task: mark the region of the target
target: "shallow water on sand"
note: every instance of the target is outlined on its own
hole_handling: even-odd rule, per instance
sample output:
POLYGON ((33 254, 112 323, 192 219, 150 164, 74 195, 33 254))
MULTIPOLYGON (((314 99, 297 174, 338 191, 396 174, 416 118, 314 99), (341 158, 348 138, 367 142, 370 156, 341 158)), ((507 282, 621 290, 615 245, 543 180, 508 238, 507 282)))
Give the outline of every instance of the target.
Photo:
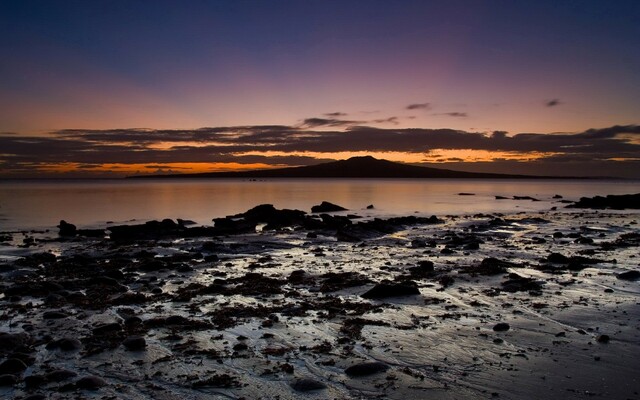
POLYGON ((51 228, 63 219, 82 227, 103 225, 109 221, 121 223, 133 220, 141 221, 168 218, 190 219, 200 224, 210 224, 212 218, 240 213, 260 203, 274 204, 277 208, 290 208, 308 211, 309 206, 327 200, 353 210, 362 210, 370 204, 375 205, 375 210, 365 210, 368 215, 380 216, 418 214, 454 215, 487 212, 535 211, 549 208, 555 194, 561 194, 565 199, 576 200, 583 196, 635 193, 640 192, 640 181, 568 180, 458 180, 436 179, 429 180, 401 179, 390 180, 380 179, 276 179, 256 181, 227 179, 200 179, 196 180, 163 180, 11 181, 0 182, 0 230, 40 229, 51 228), (512 196, 530 196, 542 201, 512 200, 512 196), (504 196, 510 199, 497 201, 494 196, 504 196), (474 195, 458 195, 467 192, 474 195))
MULTIPOLYGON (((637 398, 640 336, 639 282, 618 279, 619 273, 638 269, 638 239, 640 216, 636 211, 616 212, 571 209, 495 216, 471 215, 444 217, 442 223, 410 226, 356 243, 336 241, 335 232, 321 231, 312 237, 304 230, 263 231, 231 236, 167 239, 118 244, 102 239, 55 239, 38 242, 31 252, 55 250, 57 261, 7 264, 0 271, 2 286, 54 281, 71 287, 100 266, 111 266, 128 294, 142 298, 132 303, 119 301, 120 291, 102 305, 98 301, 76 303, 44 293, 27 293, 17 298, 0 297, 3 312, 0 332, 27 332, 36 342, 31 346, 34 363, 24 372, 25 382, 0 389, 0 397, 18 397, 37 392, 59 399, 84 398, 171 399, 428 399, 637 398), (373 300, 362 297, 375 283, 386 280, 401 282, 407 277, 416 283, 419 294, 373 300), (36 388, 28 387, 26 378, 62 368, 78 375, 63 382, 46 382, 36 388), (347 367, 373 361, 385 364, 388 370, 362 377, 348 376, 347 367), (121 344, 125 331, 145 336, 147 345, 143 351, 127 351, 121 344), (71 383, 88 374, 103 378, 106 384, 97 391, 82 390, 71 383), (72 351, 50 348, 46 344, 69 335, 81 339, 82 348, 72 351), (585 258, 587 264, 571 267, 548 261, 552 253, 585 258), (481 272, 482 261, 491 257, 511 263, 502 271, 489 274, 481 272), (178 315, 209 326, 150 323, 156 320, 178 315), (307 378, 325 387, 307 392, 296 390, 295 382, 307 378), (120 330, 107 338, 94 332, 103 323, 116 323, 120 330), (504 284, 514 278, 535 283, 533 287, 509 291, 504 284), (433 274, 412 275, 414 267, 427 260, 434 262, 433 274), (145 322, 141 331, 122 327, 131 314, 145 322), (68 316, 56 319, 44 318, 45 311, 63 310, 68 316), (331 289, 323 289, 330 273, 341 277, 331 289), (495 331, 496 323, 509 323, 508 331, 495 331), (152 261, 163 263, 161 268, 141 266, 152 261), (216 292, 216 284, 228 287, 224 293, 216 292), (359 277, 355 284, 345 284, 353 276, 359 277)), ((119 287, 114 277, 99 282, 119 287)), ((98 292, 85 289, 86 295, 100 297, 98 292)), ((553 204, 550 199, 526 204, 553 204)))

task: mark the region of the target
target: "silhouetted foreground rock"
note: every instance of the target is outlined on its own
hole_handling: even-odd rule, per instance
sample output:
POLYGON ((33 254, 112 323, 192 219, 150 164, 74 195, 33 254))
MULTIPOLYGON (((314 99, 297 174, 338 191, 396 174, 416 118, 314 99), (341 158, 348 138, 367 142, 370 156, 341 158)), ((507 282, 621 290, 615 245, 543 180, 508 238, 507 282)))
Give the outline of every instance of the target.
POLYGON ((313 206, 311 209, 313 213, 334 212, 342 211, 346 211, 347 209, 338 205, 325 201, 324 201, 319 205, 313 206))
POLYGON ((640 209, 640 193, 638 194, 616 195, 607 195, 606 197, 596 196, 591 198, 583 197, 577 202, 566 207, 568 208, 579 208, 602 209, 615 209, 619 210, 626 209, 640 209))
MULTIPOLYGON (((255 233, 258 226, 262 224, 262 230, 267 231, 286 229, 304 229, 312 231, 336 231, 336 235, 339 241, 350 241, 355 242, 395 232, 406 226, 421 224, 435 224, 443 222, 434 215, 428 218, 412 216, 384 219, 376 218, 372 220, 355 223, 351 221, 360 217, 356 215, 343 216, 323 213, 319 215, 309 215, 302 210, 276 209, 272 204, 261 204, 243 213, 225 217, 213 219, 214 226, 202 226, 186 227, 184 219, 177 223, 169 218, 159 221, 153 220, 142 224, 110 226, 106 228, 112 241, 123 243, 141 240, 156 240, 169 237, 182 238, 208 237, 227 235, 237 235, 255 233)), ((61 221, 59 226, 61 236, 69 236, 104 237, 104 230, 100 229, 87 230, 77 229, 74 225, 61 221)), ((321 205, 313 207, 315 213, 322 209, 327 212, 347 210, 339 206, 324 201, 321 205)))

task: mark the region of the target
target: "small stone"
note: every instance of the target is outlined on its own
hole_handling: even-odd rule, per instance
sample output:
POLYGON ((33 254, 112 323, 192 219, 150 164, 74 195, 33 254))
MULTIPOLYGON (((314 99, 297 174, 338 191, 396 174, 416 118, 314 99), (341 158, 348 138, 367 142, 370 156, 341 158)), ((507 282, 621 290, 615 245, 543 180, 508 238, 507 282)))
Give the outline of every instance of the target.
POLYGON ((2 374, 4 375, 0 375, 0 387, 12 386, 17 384, 18 382, 18 377, 12 374, 2 374))
POLYGON ((233 350, 238 351, 244 351, 248 349, 248 346, 244 343, 237 343, 237 344, 233 346, 233 350))
POLYGON ((346 374, 351 377, 356 377, 372 375, 373 374, 387 371, 389 368, 389 366, 381 362, 367 362, 363 363, 359 363, 345 369, 346 374))
POLYGON ((67 370, 61 369, 59 370, 55 370, 47 374, 46 377, 49 382, 60 382, 77 376, 77 373, 67 370))
POLYGON ((290 383, 291 388, 299 392, 306 392, 316 390, 326 389, 327 387, 325 384, 319 381, 307 378, 302 378, 304 379, 299 379, 294 381, 290 383))
POLYGON ((43 313, 43 319, 60 319, 65 318, 69 316, 67 313, 60 311, 47 311, 43 313))
POLYGON ((146 347, 146 341, 144 337, 138 336, 130 336, 123 341, 123 345, 127 350, 132 351, 140 351, 145 349, 146 347))
POLYGON ((11 358, 6 360, 0 364, 0 375, 9 374, 20 374, 27 369, 27 365, 21 360, 15 358, 11 358))
POLYGON ((23 398, 23 400, 46 400, 47 398, 45 395, 41 394, 34 394, 23 398))
POLYGON ((633 271, 628 271, 621 273, 617 275, 617 278, 621 280, 626 280, 631 281, 640 280, 640 271, 632 270, 633 271))
POLYGON ((106 382, 102 378, 95 376, 87 376, 78 380, 75 385, 78 389, 95 390, 99 389, 101 387, 106 386, 106 382))
POLYGON ((121 331, 122 329, 121 325, 115 322, 111 323, 108 323, 100 325, 93 329, 93 334, 96 335, 104 335, 112 333, 121 331))
POLYGON ((60 350, 65 351, 75 351, 79 350, 83 347, 82 346, 81 342, 77 339, 73 338, 63 338, 59 340, 58 339, 57 345, 60 350))
POLYGON ((504 332, 509 330, 510 329, 510 325, 507 323, 502 322, 500 323, 496 323, 498 324, 494 325, 493 330, 497 332, 504 332))

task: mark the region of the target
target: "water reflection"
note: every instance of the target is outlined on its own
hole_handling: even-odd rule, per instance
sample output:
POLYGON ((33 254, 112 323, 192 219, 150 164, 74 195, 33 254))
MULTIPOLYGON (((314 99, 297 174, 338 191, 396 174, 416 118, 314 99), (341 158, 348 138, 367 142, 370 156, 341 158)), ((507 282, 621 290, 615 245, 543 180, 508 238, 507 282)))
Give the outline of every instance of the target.
POLYGON ((5 230, 55 226, 61 218, 82 226, 101 225, 109 221, 119 222, 165 218, 181 218, 190 219, 202 224, 210 224, 212 218, 243 212, 257 204, 270 203, 279 208, 293 208, 308 211, 312 205, 327 200, 361 212, 368 204, 374 204, 376 209, 365 213, 387 215, 404 215, 414 212, 439 215, 484 212, 548 209, 553 195, 560 194, 566 198, 576 200, 582 196, 631 193, 640 192, 640 182, 573 180, 536 180, 518 181, 496 180, 382 180, 320 179, 316 180, 294 179, 260 181, 236 180, 84 181, 0 182, 0 228, 5 230), (510 197, 514 195, 535 197, 544 201, 538 202, 505 200, 496 202, 495 195, 510 197), (460 192, 474 193, 474 196, 458 196, 460 192))

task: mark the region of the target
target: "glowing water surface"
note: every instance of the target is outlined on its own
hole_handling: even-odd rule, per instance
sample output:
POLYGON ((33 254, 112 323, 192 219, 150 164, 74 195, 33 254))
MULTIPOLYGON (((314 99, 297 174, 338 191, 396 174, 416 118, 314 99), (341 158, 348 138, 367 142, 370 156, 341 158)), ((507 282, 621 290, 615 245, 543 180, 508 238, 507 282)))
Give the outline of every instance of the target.
POLYGON ((566 180, 498 180, 340 179, 277 179, 253 181, 247 180, 217 179, 177 180, 162 180, 0 181, 0 230, 51 228, 63 219, 82 227, 102 225, 109 221, 117 223, 167 218, 180 218, 193 220, 200 224, 212 224, 210 219, 242 212, 259 204, 268 203, 280 208, 290 208, 310 211, 311 206, 326 200, 343 206, 364 216, 405 215, 415 213, 427 215, 439 215, 546 210, 553 206, 564 207, 553 196, 558 194, 569 200, 576 200, 583 196, 635 193, 640 192, 640 181, 566 180), (495 196, 510 197, 515 195, 534 197, 542 201, 519 200, 496 200, 495 196), (370 203, 376 207, 372 210, 365 210, 370 203), (473 193, 465 196, 458 193, 473 193))

